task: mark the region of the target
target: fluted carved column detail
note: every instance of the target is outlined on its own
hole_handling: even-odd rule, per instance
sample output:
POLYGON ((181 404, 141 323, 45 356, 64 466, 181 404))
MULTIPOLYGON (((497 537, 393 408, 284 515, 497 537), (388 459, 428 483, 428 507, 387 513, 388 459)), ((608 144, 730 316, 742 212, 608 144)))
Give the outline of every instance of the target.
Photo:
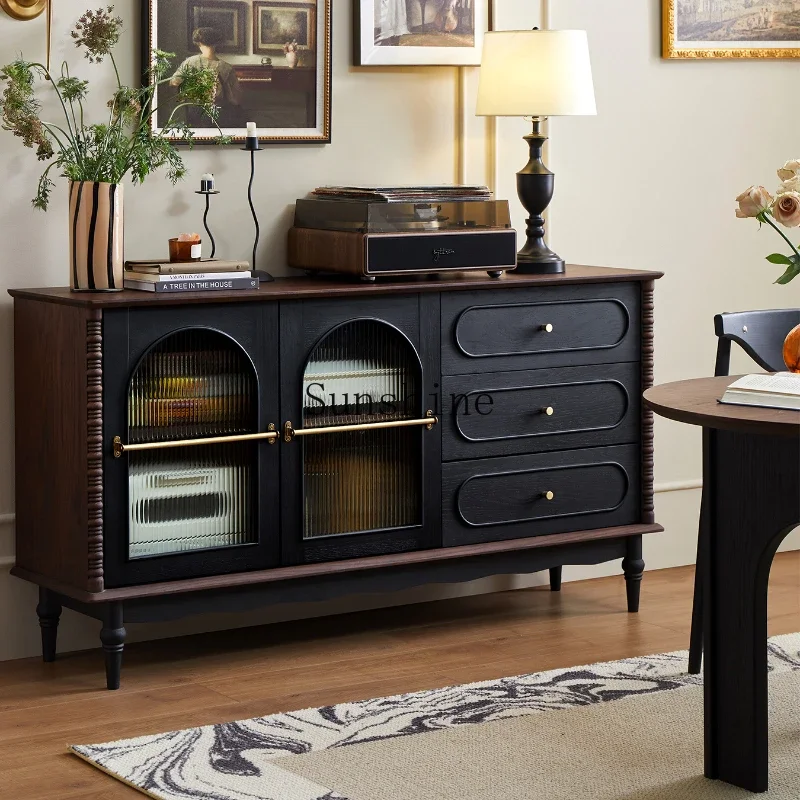
POLYGON ((87 323, 87 337, 86 341, 87 363, 87 431, 88 481, 87 485, 88 503, 88 590, 94 592, 102 591, 104 587, 103 576, 103 456, 102 437, 103 415, 102 376, 102 315, 100 311, 91 311, 87 323))
MULTIPOLYGON (((655 522, 654 507, 654 414, 642 404, 641 435, 641 480, 642 502, 642 522, 646 524, 655 522)), ((646 281, 641 285, 641 391, 643 392, 653 385, 654 375, 654 281, 646 281)))

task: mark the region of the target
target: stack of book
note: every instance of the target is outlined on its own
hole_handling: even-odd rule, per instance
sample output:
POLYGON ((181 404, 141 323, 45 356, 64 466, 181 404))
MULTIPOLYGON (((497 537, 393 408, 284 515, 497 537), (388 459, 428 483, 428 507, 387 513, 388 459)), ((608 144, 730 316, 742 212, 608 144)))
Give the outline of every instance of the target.
POLYGON ((174 262, 153 260, 137 261, 127 261, 125 265, 124 288, 129 289, 161 293, 170 293, 206 291, 258 289, 259 281, 257 277, 253 278, 248 261, 229 261, 214 259, 203 259, 199 261, 185 262, 174 262))

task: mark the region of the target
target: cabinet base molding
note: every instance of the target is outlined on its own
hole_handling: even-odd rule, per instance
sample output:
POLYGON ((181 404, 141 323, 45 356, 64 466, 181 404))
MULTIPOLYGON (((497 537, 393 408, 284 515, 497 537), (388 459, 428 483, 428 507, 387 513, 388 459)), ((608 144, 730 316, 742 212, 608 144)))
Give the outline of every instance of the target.
MULTIPOLYGON (((44 661, 55 661, 57 621, 56 609, 67 608, 102 622, 101 640, 105 657, 107 689, 119 689, 125 633, 124 623, 167 622, 193 615, 222 612, 233 613, 284 603, 320 602, 355 594, 393 592, 433 583, 459 583, 501 574, 529 574, 546 570, 559 574, 557 584, 551 584, 555 590, 560 589, 560 569, 562 565, 589 565, 629 558, 630 553, 641 553, 641 534, 663 531, 657 524, 599 531, 584 531, 585 541, 563 542, 564 535, 538 538, 552 540, 535 544, 522 541, 493 543, 481 553, 462 551, 478 550, 478 545, 451 549, 463 552, 452 558, 412 559, 417 553, 403 554, 405 563, 395 563, 391 566, 362 568, 351 564, 345 570, 310 573, 303 568, 293 568, 294 576, 268 580, 254 574, 250 584, 232 580, 243 576, 226 576, 229 584, 198 588, 195 581, 185 581, 172 593, 135 593, 128 590, 111 590, 89 595, 65 587, 55 588, 54 583, 15 567, 12 573, 34 583, 47 582, 51 588, 40 587, 41 606, 52 610, 50 618, 55 622, 43 628, 44 661), (553 543, 559 537, 563 543, 553 543)), ((641 577, 639 572, 628 585, 628 611, 638 611, 638 593, 641 577)))
MULTIPOLYGON (((620 559, 625 556, 624 542, 627 538, 664 532, 660 524, 632 525, 444 548, 297 566, 111 589, 90 593, 17 566, 11 569, 11 575, 45 588, 88 607, 119 600, 127 601, 247 587, 263 584, 279 584, 282 588, 304 579, 318 580, 323 577, 339 580, 342 588, 338 595, 352 593, 344 578, 353 574, 368 573, 385 575, 387 570, 395 570, 399 567, 414 568, 416 578, 401 588, 407 588, 433 582, 426 575, 427 565, 446 563, 453 576, 448 582, 464 582, 494 574, 523 574, 551 568, 545 565, 526 570, 516 558, 527 550, 548 551, 552 548, 574 545, 577 553, 581 546, 605 540, 621 542, 620 559), (496 572, 493 565, 482 575, 457 578, 457 564, 465 559, 480 558, 488 563, 489 557, 509 553, 514 554, 505 573, 496 572)), ((604 559, 597 561, 564 561, 551 565, 601 563, 604 559)), ((292 599, 283 602, 296 602, 292 599)))

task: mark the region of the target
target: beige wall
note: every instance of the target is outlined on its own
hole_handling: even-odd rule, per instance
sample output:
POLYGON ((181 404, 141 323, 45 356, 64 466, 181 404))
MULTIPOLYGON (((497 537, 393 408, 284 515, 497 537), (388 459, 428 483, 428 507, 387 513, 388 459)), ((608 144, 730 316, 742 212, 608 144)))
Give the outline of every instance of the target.
MULTIPOLYGON (((709 373, 713 356, 712 315, 719 310, 796 303, 796 289, 771 287, 772 269, 763 262, 769 235, 733 219, 732 197, 753 181, 771 183, 777 163, 796 155, 791 114, 785 109, 794 91, 795 63, 662 62, 659 57, 659 0, 550 0, 550 26, 587 28, 591 39, 599 117, 554 120, 549 164, 557 175, 557 192, 551 215, 551 244, 571 262, 660 269, 667 273, 657 287, 656 379, 662 381, 709 373)), ((260 153, 256 194, 261 216, 264 266, 281 275, 293 201, 318 184, 346 181, 449 182, 457 178, 460 162, 465 179, 486 181, 492 169, 485 142, 492 125, 473 116, 476 69, 464 72, 463 152, 457 147, 459 82, 455 68, 361 69, 350 67, 351 7, 349 0, 334 0, 333 145, 274 147, 260 153)), ((12 320, 5 288, 66 283, 66 208, 64 188, 59 188, 47 216, 29 208, 38 164, 7 132, 0 132, 0 169, 4 178, 4 201, 0 209, 0 237, 4 254, 0 275, 0 473, 0 660, 38 652, 33 589, 6 573, 13 556, 12 320)), ((126 187, 126 241, 128 257, 145 257, 175 232, 201 228, 199 200, 192 192, 202 172, 213 171, 222 192, 211 215, 220 254, 248 258, 253 235, 245 201, 247 162, 237 149, 200 148, 185 156, 192 175, 175 189, 157 175, 140 188, 126 187)), ((647 541, 646 557, 651 568, 692 562, 700 469, 697 433, 674 424, 657 424, 657 484, 657 514, 669 533, 647 541)), ((211 627, 332 612, 541 582, 535 577, 515 580, 499 578, 459 587, 436 587, 388 596, 362 596, 324 605, 287 606, 244 617, 205 618, 165 626, 132 626, 132 639, 171 635, 211 627)), ((89 4, 86 0, 61 0, 54 8, 54 59, 68 57, 104 96, 112 86, 108 72, 79 61, 63 33, 89 4)), ((498 120, 498 196, 514 198, 514 173, 525 161, 523 120, 498 120)), ((0 59, 4 64, 22 50, 28 58, 43 57, 43 21, 21 24, 0 15, 0 59)), ((497 28, 527 28, 543 24, 539 0, 495 0, 497 28)), ((117 0, 116 7, 130 27, 119 61, 125 79, 133 81, 138 62, 135 43, 140 0, 117 0)), ((98 624, 65 611, 60 644, 63 650, 95 645, 98 624)), ((567 570, 570 578, 619 572, 618 564, 567 570)), ((523 229, 521 209, 514 200, 515 224, 523 229)))
MULTIPOLYGON (((800 286, 779 287, 772 283, 780 272, 763 259, 781 244, 775 233, 734 217, 734 197, 753 182, 775 189, 778 181, 774 171, 799 150, 787 104, 798 76, 798 62, 704 60, 681 62, 660 59, 660 0, 603 0, 549 0, 549 27, 587 29, 590 42, 599 116, 552 120, 549 164, 556 174, 556 196, 550 216, 551 245, 571 262, 642 268, 664 271, 656 286, 656 383, 712 374, 714 358, 713 314, 725 311, 798 305, 800 286)), ((645 558, 651 568, 692 561, 700 491, 691 489, 658 493, 656 507, 657 519, 667 527, 667 534, 647 540, 645 558)), ((699 484, 702 471, 699 430, 664 420, 656 420, 656 485, 663 490, 699 484)), ((749 371, 753 362, 735 352, 732 371, 749 371)), ((796 533, 784 546, 800 546, 796 533)))

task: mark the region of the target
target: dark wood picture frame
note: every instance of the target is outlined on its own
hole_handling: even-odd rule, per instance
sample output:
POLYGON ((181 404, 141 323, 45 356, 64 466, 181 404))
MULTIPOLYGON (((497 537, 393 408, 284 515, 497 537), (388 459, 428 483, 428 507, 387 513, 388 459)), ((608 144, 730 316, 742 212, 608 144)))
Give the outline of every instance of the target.
POLYGON ((261 12, 273 9, 286 10, 292 9, 307 12, 307 36, 305 42, 298 41, 299 46, 308 49, 313 49, 316 44, 316 6, 309 3, 287 2, 280 0, 253 0, 252 27, 253 53, 272 54, 282 49, 284 42, 263 43, 260 36, 261 26, 261 12))
POLYGON ((241 0, 187 0, 187 49, 191 50, 194 46, 192 39, 193 30, 201 26, 198 22, 198 13, 220 11, 231 11, 234 15, 235 40, 221 42, 217 47, 219 52, 225 54, 245 54, 247 50, 247 12, 246 3, 241 0))
MULTIPOLYGON (((245 119, 255 121, 261 144, 327 144, 331 142, 332 0, 314 0, 310 4, 311 46, 300 51, 297 66, 285 62, 282 44, 263 51, 253 49, 253 36, 246 30, 255 20, 255 3, 277 7, 303 7, 300 3, 264 2, 257 0, 212 0, 215 5, 225 3, 226 7, 241 6, 244 35, 245 53, 235 53, 236 61, 229 61, 241 93, 240 104, 230 103, 227 125, 221 111, 223 133, 235 143, 243 143, 245 139, 245 119), (284 104, 275 101, 292 94, 301 95, 301 101, 284 104)), ((184 21, 189 22, 189 9, 210 4, 208 0, 143 0, 141 49, 144 77, 154 48, 178 53, 172 64, 176 71, 184 60, 199 52, 195 45, 188 46, 184 21)), ((220 136, 217 129, 203 119, 192 127, 194 144, 214 144, 220 136)), ((154 100, 167 116, 174 100, 167 95, 176 89, 166 85, 158 88, 154 100)), ((154 116, 151 125, 154 132, 159 131, 164 118, 154 116)), ((220 60, 225 61, 229 50, 220 51, 220 60)))

